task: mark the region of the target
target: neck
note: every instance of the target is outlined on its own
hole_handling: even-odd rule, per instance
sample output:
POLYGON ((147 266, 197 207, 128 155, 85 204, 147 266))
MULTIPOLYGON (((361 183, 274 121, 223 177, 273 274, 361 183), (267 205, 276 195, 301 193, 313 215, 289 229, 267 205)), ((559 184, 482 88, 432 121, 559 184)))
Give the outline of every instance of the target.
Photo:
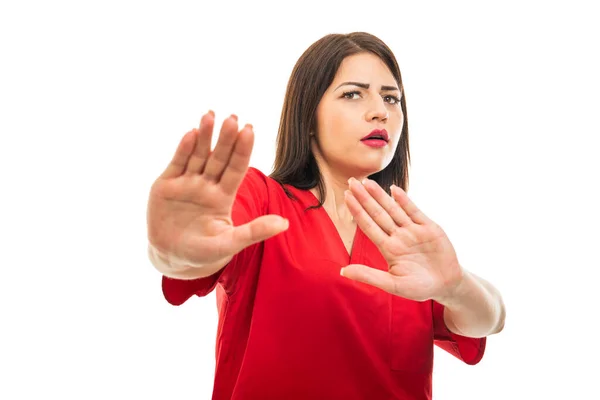
MULTIPOLYGON (((345 202, 344 192, 349 189, 348 181, 352 176, 352 174, 335 172, 330 169, 317 158, 322 181, 324 185, 325 199, 323 206, 328 212, 334 222, 344 222, 346 223, 353 222, 353 218, 345 202)), ((310 189, 313 194, 321 201, 317 188, 310 189)), ((361 180, 367 176, 354 176, 356 179, 361 180)))

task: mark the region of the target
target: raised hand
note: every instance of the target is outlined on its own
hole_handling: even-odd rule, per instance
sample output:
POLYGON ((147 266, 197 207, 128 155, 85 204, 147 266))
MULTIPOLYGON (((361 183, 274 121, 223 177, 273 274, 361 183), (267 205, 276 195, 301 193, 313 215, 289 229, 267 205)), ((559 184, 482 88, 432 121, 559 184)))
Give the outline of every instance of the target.
POLYGON ((440 301, 451 296, 453 292, 461 282, 464 272, 459 263, 453 246, 441 227, 431 220, 412 202, 401 188, 393 186, 390 197, 375 181, 365 180, 363 184, 352 177, 349 181, 350 190, 346 191, 345 201, 358 225, 379 249, 389 266, 388 272, 357 264, 350 265, 344 268, 342 274, 348 278, 375 286, 393 294, 417 301, 432 299, 440 301))
POLYGON ((214 113, 210 112, 202 117, 199 129, 194 129, 183 136, 169 165, 152 185, 149 197, 147 211, 148 238, 151 245, 168 259, 179 265, 194 267, 228 262, 231 257, 244 248, 254 243, 262 241, 287 229, 288 221, 277 215, 262 216, 246 224, 237 227, 233 225, 231 213, 237 191, 247 171, 254 140, 253 127, 248 125, 238 132, 237 117, 233 115, 224 121, 214 151, 210 151, 214 121, 214 113))

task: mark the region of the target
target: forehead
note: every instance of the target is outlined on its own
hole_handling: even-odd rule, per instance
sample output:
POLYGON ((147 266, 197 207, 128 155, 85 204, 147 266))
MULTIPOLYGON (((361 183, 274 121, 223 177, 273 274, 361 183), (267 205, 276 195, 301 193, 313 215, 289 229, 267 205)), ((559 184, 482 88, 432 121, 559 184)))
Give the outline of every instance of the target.
POLYGON ((366 83, 373 82, 378 82, 390 85, 396 83, 394 78, 391 72, 385 63, 377 56, 371 53, 359 53, 345 58, 340 65, 333 82, 349 80, 361 81, 366 83))

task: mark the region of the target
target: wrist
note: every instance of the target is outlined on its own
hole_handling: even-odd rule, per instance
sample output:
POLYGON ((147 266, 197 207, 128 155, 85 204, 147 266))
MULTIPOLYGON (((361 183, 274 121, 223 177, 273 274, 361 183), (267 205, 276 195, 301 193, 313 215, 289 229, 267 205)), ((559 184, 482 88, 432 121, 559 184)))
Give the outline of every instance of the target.
POLYGON ((472 291, 474 282, 473 277, 469 272, 460 267, 461 269, 460 277, 452 284, 448 288, 445 293, 434 300, 447 308, 458 308, 463 303, 465 298, 467 298, 472 291))
POLYGON ((158 268, 160 272, 175 273, 182 272, 189 269, 190 267, 185 265, 174 262, 167 254, 163 253, 151 244, 148 244, 148 251, 149 257, 153 264, 158 268))

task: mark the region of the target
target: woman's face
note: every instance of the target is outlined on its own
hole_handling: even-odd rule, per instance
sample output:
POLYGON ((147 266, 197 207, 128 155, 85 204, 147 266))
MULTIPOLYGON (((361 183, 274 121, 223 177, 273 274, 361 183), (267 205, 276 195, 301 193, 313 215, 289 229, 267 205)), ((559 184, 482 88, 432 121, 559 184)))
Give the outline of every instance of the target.
POLYGON ((346 57, 341 64, 332 83, 324 94, 317 108, 317 128, 311 142, 311 148, 317 159, 336 175, 360 177, 367 176, 382 170, 391 162, 401 134, 404 118, 400 103, 401 96, 398 84, 390 71, 380 58, 370 53, 362 53, 346 57), (371 133, 388 136, 387 141, 378 139, 366 140, 362 139, 371 133))

